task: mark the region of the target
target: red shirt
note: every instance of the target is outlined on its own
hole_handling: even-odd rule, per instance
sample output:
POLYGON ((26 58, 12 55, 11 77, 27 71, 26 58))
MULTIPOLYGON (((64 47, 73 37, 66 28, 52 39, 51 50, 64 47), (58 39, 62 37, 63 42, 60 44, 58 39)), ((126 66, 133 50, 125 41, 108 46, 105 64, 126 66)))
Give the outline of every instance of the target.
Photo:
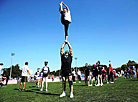
POLYGON ((110 71, 113 71, 113 68, 111 67, 109 67, 110 71))
POLYGON ((106 75, 106 74, 105 70, 102 70, 102 74, 105 75, 106 75))

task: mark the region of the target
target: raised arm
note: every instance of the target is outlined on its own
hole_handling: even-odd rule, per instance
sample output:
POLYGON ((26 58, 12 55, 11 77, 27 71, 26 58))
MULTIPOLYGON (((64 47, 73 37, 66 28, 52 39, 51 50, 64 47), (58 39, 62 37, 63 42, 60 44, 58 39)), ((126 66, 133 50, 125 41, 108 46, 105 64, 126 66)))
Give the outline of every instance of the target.
POLYGON ((61 48, 60 54, 63 55, 63 50, 65 46, 65 41, 61 48))
POLYGON ((66 8, 68 13, 69 9, 68 7, 64 2, 63 4, 63 0, 62 3, 66 8))
POLYGON ((63 1, 58 5, 60 5, 59 12, 63 11, 62 4, 63 6, 63 1))
POLYGON ((73 53, 72 48, 69 42, 67 42, 69 49, 71 56, 73 56, 73 53))

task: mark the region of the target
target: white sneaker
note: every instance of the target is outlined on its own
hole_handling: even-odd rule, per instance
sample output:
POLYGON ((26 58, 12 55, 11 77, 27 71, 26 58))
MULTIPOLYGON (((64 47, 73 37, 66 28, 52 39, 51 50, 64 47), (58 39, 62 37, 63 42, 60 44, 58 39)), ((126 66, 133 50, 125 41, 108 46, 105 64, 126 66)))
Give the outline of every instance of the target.
POLYGON ((65 97, 66 95, 67 94, 63 92, 60 96, 61 97, 65 97))
POLYGON ((72 92, 71 94, 70 92, 70 98, 73 98, 74 97, 72 92))
POLYGON ((95 85, 98 86, 102 86, 99 84, 95 85))
POLYGON ((48 91, 47 88, 46 91, 48 91))
POLYGON ((77 83, 75 82, 74 82, 72 83, 77 83))
POLYGON ((112 82, 110 83, 115 83, 113 82, 112 82))
POLYGON ((41 88, 40 91, 43 91, 41 88))
POLYGON ((106 83, 109 84, 109 82, 106 83))

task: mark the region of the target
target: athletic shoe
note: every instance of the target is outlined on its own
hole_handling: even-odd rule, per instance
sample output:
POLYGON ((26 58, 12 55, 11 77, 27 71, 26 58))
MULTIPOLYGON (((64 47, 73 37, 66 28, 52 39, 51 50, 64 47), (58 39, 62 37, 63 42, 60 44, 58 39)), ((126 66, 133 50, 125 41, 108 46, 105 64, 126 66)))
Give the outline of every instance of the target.
POLYGON ((81 83, 80 80, 79 83, 81 83))
POLYGON ((70 98, 73 98, 74 97, 72 91, 70 94, 70 98))
POLYGON ((61 97, 65 97, 66 95, 67 94, 63 92, 60 96, 61 97))
POLYGON ((40 91, 43 91, 41 88, 40 91))
POLYGON ((24 91, 26 91, 26 89, 21 90, 24 91))
POLYGON ((102 86, 99 84, 95 85, 98 86, 102 86))
POLYGON ((46 91, 48 91, 47 88, 46 91))
POLYGON ((22 91, 20 88, 19 91, 22 91))
POLYGON ((103 86, 103 83, 100 85, 103 86))
POLYGON ((109 84, 109 82, 106 83, 109 84))
POLYGON ((113 82, 112 82, 110 83, 115 83, 113 82))
POLYGON ((75 82, 74 82, 72 83, 77 83, 75 82))

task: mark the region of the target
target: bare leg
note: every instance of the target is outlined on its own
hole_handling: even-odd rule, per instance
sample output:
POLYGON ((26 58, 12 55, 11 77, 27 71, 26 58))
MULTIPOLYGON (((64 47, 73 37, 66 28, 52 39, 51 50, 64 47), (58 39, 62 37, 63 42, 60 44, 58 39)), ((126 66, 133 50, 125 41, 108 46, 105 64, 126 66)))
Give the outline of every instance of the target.
MULTIPOLYGON (((70 90, 73 94, 73 83, 70 87, 70 90)), ((69 76, 69 81, 72 81, 72 76, 69 76)))
POLYGON ((66 82, 65 77, 62 78, 63 84, 62 82, 63 91, 64 93, 66 86, 65 84, 66 84, 65 80, 66 82))
POLYGON ((47 92, 48 83, 47 85, 47 77, 45 77, 46 89, 47 92))
POLYGON ((20 90, 22 86, 22 81, 20 84, 20 90))
POLYGON ((68 36, 65 36, 65 41, 67 41, 68 36))
POLYGON ((24 82, 23 85, 23 89, 25 89, 26 82, 24 82))
POLYGON ((98 80, 98 84, 100 84, 100 79, 99 81, 100 75, 98 75, 98 79, 96 80, 98 80))

